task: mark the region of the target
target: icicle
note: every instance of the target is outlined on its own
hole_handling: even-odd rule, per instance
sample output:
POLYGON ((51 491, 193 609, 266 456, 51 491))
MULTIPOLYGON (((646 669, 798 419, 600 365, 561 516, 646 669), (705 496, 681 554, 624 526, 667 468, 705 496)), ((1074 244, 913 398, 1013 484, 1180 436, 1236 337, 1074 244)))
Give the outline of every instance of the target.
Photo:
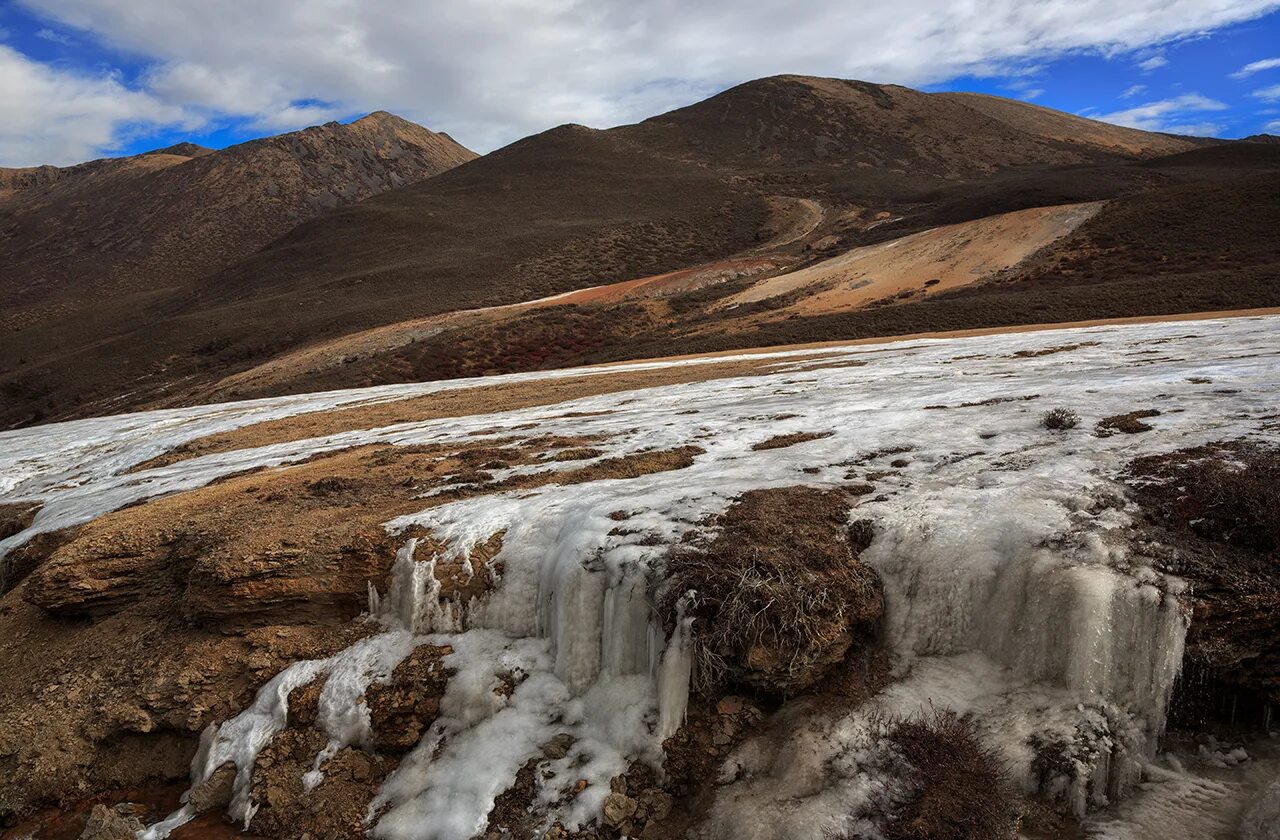
POLYGON ((686 716, 692 671, 692 654, 691 633, 694 617, 686 615, 696 596, 695 592, 690 590, 678 600, 676 624, 661 660, 658 673, 659 713, 659 739, 665 740, 675 734, 683 724, 686 716))

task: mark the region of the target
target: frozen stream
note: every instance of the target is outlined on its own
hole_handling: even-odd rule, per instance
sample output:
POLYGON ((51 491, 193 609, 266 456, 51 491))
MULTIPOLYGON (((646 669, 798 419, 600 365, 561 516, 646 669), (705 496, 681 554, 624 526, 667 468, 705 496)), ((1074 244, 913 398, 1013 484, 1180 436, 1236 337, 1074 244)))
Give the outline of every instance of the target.
MULTIPOLYGON (((213 455, 127 475, 126 469, 189 439, 262 419, 476 383, 400 386, 89 420, 0 434, 0 501, 37 500, 45 504, 32 528, 0 544, 2 553, 39 531, 65 527, 148 496, 188 489, 251 466, 281 464, 358 443, 420 444, 553 434, 606 436, 603 456, 695 444, 706 451, 682 471, 464 499, 387 523, 393 532, 421 524, 460 555, 502 530, 504 576, 490 597, 461 616, 438 609, 427 562, 402 554, 392 586, 370 605, 387 630, 327 660, 296 663, 265 687, 251 708, 208 734, 193 773, 197 780, 230 758, 242 772, 233 814, 252 821, 247 781, 254 754, 283 723, 288 689, 328 673, 319 716, 333 748, 366 741, 368 718, 359 696, 421 642, 449 643, 456 670, 435 726, 382 787, 373 836, 450 840, 475 835, 497 795, 545 740, 567 730, 578 738, 546 787, 585 778, 588 789, 556 813, 569 827, 594 817, 613 777, 633 759, 661 761, 660 735, 682 715, 689 671, 681 639, 665 640, 652 623, 646 601, 663 548, 748 489, 796 485, 840 486, 874 473, 876 490, 855 511, 877 523, 877 538, 863 556, 884 579, 896 681, 871 702, 875 709, 908 713, 930 705, 972 712, 1030 791, 1033 738, 1070 754, 1078 772, 1052 789, 1105 837, 1178 837, 1179 809, 1141 806, 1200 780, 1158 754, 1167 701, 1179 666, 1187 619, 1178 597, 1184 585, 1157 572, 1124 539, 1129 519, 1113 478, 1135 456, 1244 436, 1280 443, 1280 318, 1241 318, 932 340, 776 354, 772 373, 595 396, 553 406, 393 426, 213 455), (1091 429, 1099 417, 1155 407, 1150 433, 1097 438, 1091 429), (1081 427, 1060 433, 1042 429, 1039 415, 1057 405, 1079 412, 1081 427), (830 434, 792 447, 755 451, 751 445, 791 431, 830 434), (529 675, 507 699, 490 691, 498 672, 515 668, 529 675), (609 513, 632 512, 623 535, 609 513)), ((730 838, 814 837, 875 826, 874 802, 898 781, 875 769, 878 746, 863 709, 807 727, 791 742, 748 741, 730 761, 704 836, 730 838)), ((1202 780, 1215 795, 1240 798, 1239 821, 1262 779, 1202 780)))

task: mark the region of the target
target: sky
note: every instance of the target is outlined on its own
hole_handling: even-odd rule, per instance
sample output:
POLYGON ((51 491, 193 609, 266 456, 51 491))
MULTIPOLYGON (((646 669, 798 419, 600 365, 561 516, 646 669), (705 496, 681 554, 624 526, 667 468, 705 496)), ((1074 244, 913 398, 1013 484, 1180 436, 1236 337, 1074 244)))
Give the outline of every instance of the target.
POLYGON ((896 0, 892 3, 846 0, 503 0, 0 0, 0 166, 64 165, 98 157, 137 153, 187 140, 213 148, 382 109, 443 132, 481 153, 568 121, 604 129, 687 105, 741 82, 778 73, 798 73, 902 84, 930 91, 971 90, 1011 97, 1125 126, 1227 138, 1280 130, 1280 0, 896 0))

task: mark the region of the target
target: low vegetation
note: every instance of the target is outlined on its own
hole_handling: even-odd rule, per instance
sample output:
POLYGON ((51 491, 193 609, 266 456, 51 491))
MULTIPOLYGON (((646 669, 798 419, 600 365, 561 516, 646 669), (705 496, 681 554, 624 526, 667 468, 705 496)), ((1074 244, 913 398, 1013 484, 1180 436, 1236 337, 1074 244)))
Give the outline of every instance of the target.
POLYGON ((1153 427, 1142 420, 1161 415, 1157 409, 1143 409, 1122 414, 1110 416, 1098 421, 1095 427, 1095 434, 1099 437, 1108 437, 1118 433, 1129 434, 1135 434, 1150 431, 1153 427))
POLYGON ((919 791, 884 828, 885 840, 1010 840, 1017 835, 1018 803, 1005 769, 998 755, 979 741, 972 722, 949 710, 936 710, 899 721, 891 727, 889 737, 918 776, 919 791))
POLYGON ((832 432, 799 432, 787 434, 777 435, 752 445, 751 450, 758 451, 784 448, 805 442, 830 437, 832 432))
POLYGON ((1280 450, 1237 440, 1135 459, 1125 475, 1132 495, 1149 520, 1145 538, 1166 569, 1191 584, 1187 600, 1192 612, 1182 672, 1171 706, 1171 725, 1200 728, 1209 725, 1248 729, 1268 725, 1270 708, 1280 701, 1280 582, 1275 573, 1280 546, 1280 450))
POLYGON ((873 571, 859 562, 856 555, 872 541, 869 523, 848 526, 849 499, 839 491, 794 487, 752 491, 744 494, 715 522, 718 532, 709 540, 677 547, 666 557, 668 584, 657 605, 666 624, 674 625, 678 602, 683 593, 694 590, 696 679, 703 692, 735 683, 770 693, 789 694, 813 685, 846 656, 852 644, 871 640, 883 609, 881 584, 873 571))
POLYGON ((1079 415, 1069 409, 1062 407, 1058 407, 1043 413, 1041 420, 1042 424, 1045 428, 1053 430, 1068 430, 1076 427, 1080 420, 1079 415))
POLYGON ((1143 481, 1140 493, 1148 503, 1148 511, 1163 523, 1190 530, 1203 538, 1265 553, 1280 551, 1280 451, 1251 444, 1232 444, 1203 447, 1168 456, 1154 456, 1137 460, 1131 468, 1143 481))

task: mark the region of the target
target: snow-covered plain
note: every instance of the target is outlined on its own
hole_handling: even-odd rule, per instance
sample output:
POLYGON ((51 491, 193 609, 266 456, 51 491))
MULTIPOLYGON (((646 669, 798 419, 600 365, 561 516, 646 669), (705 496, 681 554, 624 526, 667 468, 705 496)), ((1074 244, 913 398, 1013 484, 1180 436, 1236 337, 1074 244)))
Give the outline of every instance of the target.
MULTIPOLYGON (((1061 330, 778 353, 769 373, 602 395, 544 407, 363 430, 202 457, 130 474, 127 469, 190 439, 263 419, 476 384, 458 382, 361 390, 89 420, 0 434, 0 501, 35 500, 45 504, 32 527, 0 544, 5 552, 37 532, 80 522, 142 498, 188 489, 251 466, 281 464, 355 444, 473 443, 486 437, 603 434, 603 457, 694 443, 706 451, 689 467, 671 472, 477 497, 432 507, 387 524, 394 531, 421 524, 460 555, 505 529, 499 587, 460 615, 438 609, 426 563, 401 555, 391 592, 371 600, 371 613, 387 630, 328 660, 297 663, 266 686, 250 710, 209 733, 192 773, 196 781, 230 758, 246 779, 254 754, 283 723, 288 688, 327 672, 320 719, 334 747, 365 742, 369 717, 358 700, 364 685, 385 677, 416 643, 450 644, 456 670, 435 725, 379 792, 371 833, 386 838, 468 838, 483 828, 488 808, 538 746, 561 731, 578 737, 569 755, 551 763, 546 807, 559 784, 585 778, 588 789, 554 814, 571 827, 596 815, 611 778, 635 759, 661 762, 660 734, 682 715, 689 675, 683 640, 662 638, 648 611, 664 548, 749 489, 796 485, 841 486, 875 472, 875 490, 851 515, 876 521, 877 539, 862 556, 884 579, 896 681, 860 710, 824 716, 793 707, 730 758, 703 837, 714 838, 817 837, 876 826, 877 806, 900 785, 878 739, 872 711, 908 713, 932 706, 970 712, 1031 790, 1031 739, 1061 745, 1078 770, 1055 789, 1101 837, 1192 838, 1201 795, 1158 806, 1174 787, 1221 792, 1157 753, 1188 618, 1178 599, 1184 584, 1161 573, 1125 539, 1130 520, 1114 477, 1133 457, 1240 437, 1280 444, 1280 318, 1258 317, 1061 330), (1099 438, 1092 431, 1098 418, 1145 408, 1159 409, 1152 432, 1099 438), (1041 413, 1058 405, 1080 413, 1080 427, 1055 433, 1040 426, 1041 413), (830 435, 781 449, 753 450, 751 445, 791 431, 830 435), (529 675, 508 698, 491 691, 500 671, 529 675), (610 512, 631 512, 623 535, 610 512), (1044 356, 1026 353, 1079 344, 1044 356), (1134 791, 1123 807, 1107 806, 1134 791)), ((242 781, 232 810, 250 821, 254 808, 242 781)), ((181 812, 149 834, 156 838, 187 815, 181 812)), ((566 371, 482 380, 574 375, 566 371)))

